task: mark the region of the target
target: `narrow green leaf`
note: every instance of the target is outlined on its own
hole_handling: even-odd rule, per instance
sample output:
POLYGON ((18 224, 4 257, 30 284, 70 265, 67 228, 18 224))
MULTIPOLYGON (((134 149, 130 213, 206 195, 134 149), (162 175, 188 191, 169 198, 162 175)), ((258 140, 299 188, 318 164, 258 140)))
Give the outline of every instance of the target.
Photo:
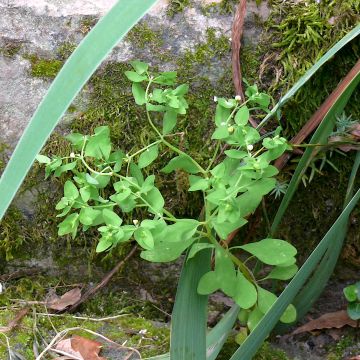
POLYGON ((318 245, 295 276, 291 281, 270 309, 262 319, 258 326, 253 331, 241 346, 234 354, 230 360, 237 360, 252 359, 256 352, 280 318, 286 309, 293 301, 296 295, 305 283, 311 274, 315 269, 326 251, 333 238, 333 234, 343 227, 344 221, 346 222, 355 206, 358 202, 360 198, 360 189, 357 192, 318 245))
POLYGON ((329 60, 341 49, 360 34, 360 24, 347 34, 339 41, 327 52, 296 82, 293 86, 280 100, 269 113, 261 122, 258 127, 262 127, 268 120, 272 118, 287 101, 296 94, 299 89, 318 71, 321 66, 329 60))
POLYGON ((111 50, 157 1, 155 0, 119 0, 111 10, 96 25, 70 57, 54 81, 47 94, 40 105, 20 140, 0 180, 0 220, 4 214, 29 170, 35 158, 60 119, 75 97, 104 59, 111 50))
POLYGON ((172 313, 170 354, 171 360, 206 360, 207 307, 207 301, 208 299, 206 295, 199 295, 197 292, 197 286, 201 277, 210 270, 210 262, 211 250, 209 249, 197 253, 194 258, 184 262, 178 286, 174 308, 172 313))
MULTIPOLYGON (((333 130, 336 119, 343 111, 351 95, 359 83, 360 81, 360 71, 352 80, 339 96, 327 113, 311 139, 310 144, 326 144, 329 136, 333 130)), ((290 202, 294 195, 297 188, 311 161, 314 151, 314 147, 308 147, 301 158, 289 185, 286 193, 282 200, 274 219, 271 229, 271 234, 275 234, 276 230, 279 225, 284 214, 290 202)), ((360 25, 356 28, 360 31, 360 25)))

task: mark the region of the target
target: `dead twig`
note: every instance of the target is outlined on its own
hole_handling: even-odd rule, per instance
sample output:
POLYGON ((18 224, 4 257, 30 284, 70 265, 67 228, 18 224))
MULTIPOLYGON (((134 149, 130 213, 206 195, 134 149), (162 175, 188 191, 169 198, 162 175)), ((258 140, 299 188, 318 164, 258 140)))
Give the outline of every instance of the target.
POLYGON ((137 249, 137 246, 135 245, 126 257, 121 261, 104 277, 100 283, 86 291, 82 296, 79 301, 78 301, 67 309, 66 311, 71 313, 75 311, 79 306, 90 298, 98 291, 103 288, 109 283, 111 279, 125 264, 135 253, 137 249))
MULTIPOLYGON (((349 84, 360 71, 360 58, 355 65, 330 95, 320 107, 312 116, 299 132, 290 142, 291 144, 298 145, 302 143, 319 125, 322 121, 330 109, 349 84)), ((291 157, 292 153, 289 152, 284 154, 275 162, 275 166, 280 170, 285 166, 291 157)))
MULTIPOLYGON (((243 33, 244 23, 245 18, 246 14, 246 0, 240 0, 238 7, 237 7, 233 22, 231 35, 232 57, 233 82, 235 87, 236 95, 240 95, 242 103, 245 101, 245 95, 243 90, 242 81, 242 76, 240 59, 241 41, 243 33)), ((251 116, 249 119, 250 124, 255 128, 259 125, 251 116)), ((265 133, 265 129, 260 129, 260 133, 265 133)))
POLYGON ((21 320, 26 316, 29 311, 30 308, 28 307, 24 307, 26 308, 21 309, 16 315, 13 320, 10 321, 7 326, 3 327, 0 327, 0 333, 2 333, 11 332, 14 328, 18 326, 21 320))
POLYGON ((22 278, 28 276, 36 275, 42 272, 44 270, 38 269, 33 269, 29 268, 31 269, 26 269, 18 270, 12 273, 0 275, 0 282, 5 282, 16 279, 22 278))

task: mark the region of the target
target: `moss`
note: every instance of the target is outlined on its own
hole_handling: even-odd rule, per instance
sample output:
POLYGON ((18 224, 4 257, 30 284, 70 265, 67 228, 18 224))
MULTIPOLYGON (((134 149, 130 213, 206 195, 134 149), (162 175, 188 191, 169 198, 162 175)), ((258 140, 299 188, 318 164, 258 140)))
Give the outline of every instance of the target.
POLYGON ((77 44, 70 42, 64 42, 56 49, 57 57, 60 61, 64 61, 73 53, 77 46, 77 44))
POLYGON ((8 211, 6 215, 1 222, 0 229, 0 259, 4 258, 8 261, 14 259, 14 254, 18 252, 23 245, 26 237, 22 234, 23 230, 21 226, 22 219, 22 215, 16 208, 12 207, 8 211))
POLYGON ((328 352, 327 359, 330 360, 340 360, 345 358, 343 357, 349 358, 358 354, 359 348, 360 350, 359 345, 356 345, 357 341, 356 335, 346 335, 341 338, 336 344, 329 347, 328 352))
MULTIPOLYGON (((266 341, 261 347, 253 358, 253 360, 288 360, 286 353, 279 349, 275 348, 266 341)), ((222 360, 229 359, 235 352, 239 346, 235 340, 235 335, 229 337, 219 355, 217 359, 222 360)))
POLYGON ((31 67, 31 76, 35 77, 44 78, 55 78, 58 73, 62 67, 63 63, 61 60, 55 59, 48 59, 40 58, 35 55, 29 55, 24 58, 26 58, 30 61, 31 67))
POLYGON ((168 16, 173 17, 177 14, 183 12, 186 7, 190 5, 190 0, 170 0, 168 4, 167 11, 168 16))
POLYGON ((93 16, 86 16, 82 18, 80 25, 79 31, 84 35, 86 35, 96 24, 98 20, 99 19, 93 16))
MULTIPOLYGON (((169 329, 165 326, 154 323, 141 317, 141 306, 134 309, 127 305, 133 303, 133 299, 123 299, 120 292, 114 293, 109 297, 108 293, 102 294, 103 300, 113 307, 107 309, 99 309, 100 313, 93 313, 86 302, 81 320, 71 315, 57 316, 46 316, 44 309, 41 305, 34 305, 32 309, 22 320, 17 328, 9 334, 10 346, 27 359, 33 359, 33 345, 35 337, 44 339, 49 343, 56 334, 54 328, 59 332, 66 329, 78 327, 99 333, 120 344, 126 341, 128 346, 132 346, 138 349, 145 356, 166 352, 169 345, 169 329), (118 315, 125 314, 120 317, 116 317, 107 321, 91 321, 92 318, 118 315)), ((8 282, 6 291, 0 295, 0 323, 4 326, 10 322, 16 315, 17 311, 12 309, 13 302, 8 299, 20 299, 26 301, 44 301, 49 289, 55 289, 59 296, 74 287, 66 284, 62 278, 37 276, 31 279, 27 278, 8 282)), ((7 349, 4 340, 0 337, 0 359, 5 358, 7 349)), ((97 337, 83 330, 78 330, 69 334, 74 334, 93 339, 97 337)), ((101 297, 101 292, 96 295, 101 297)))
MULTIPOLYGON (((351 0, 339 1, 327 0, 321 1, 318 5, 317 1, 309 1, 307 7, 298 2, 286 2, 275 0, 272 3, 272 11, 268 21, 266 34, 262 41, 264 48, 268 47, 262 67, 262 75, 268 79, 273 78, 267 84, 274 97, 278 98, 280 94, 284 94, 318 59, 359 22, 360 2, 351 0)), ((286 120, 283 124, 288 136, 293 136, 310 117, 356 62, 359 56, 359 45, 354 41, 338 53, 334 59, 321 68, 307 85, 302 88, 296 95, 283 109, 286 120)), ((360 91, 357 91, 347 110, 355 116, 360 116, 360 109, 354 105, 359 99, 360 91)))
POLYGON ((153 49, 159 49, 163 46, 163 42, 162 33, 160 30, 152 30, 146 22, 142 21, 135 26, 128 34, 126 40, 131 42, 133 46, 142 49, 146 48, 153 49))
POLYGON ((14 57, 21 51, 22 47, 22 43, 8 41, 7 43, 6 41, 4 46, 0 48, 0 54, 5 57, 13 58, 14 57))

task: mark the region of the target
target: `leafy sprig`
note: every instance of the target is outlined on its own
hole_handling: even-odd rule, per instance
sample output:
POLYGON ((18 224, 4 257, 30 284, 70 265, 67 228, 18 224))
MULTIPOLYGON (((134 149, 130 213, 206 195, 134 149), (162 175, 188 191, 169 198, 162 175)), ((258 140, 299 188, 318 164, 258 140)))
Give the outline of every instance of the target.
MULTIPOLYGON (((130 154, 118 149, 113 149, 109 128, 105 126, 97 127, 92 135, 74 133, 67 136, 74 150, 69 156, 49 158, 43 155, 38 156, 38 161, 45 164, 46 177, 53 173, 57 177, 70 171, 72 179, 67 180, 64 187, 64 195, 55 207, 60 212, 57 216, 64 219, 59 225, 59 236, 70 234, 75 237, 79 230, 86 231, 91 227, 97 228, 100 238, 96 252, 108 251, 120 244, 135 240, 142 249, 141 258, 154 262, 168 262, 177 259, 184 251, 189 250, 188 258, 192 258, 198 252, 209 248, 213 250, 215 261, 214 269, 204 275, 198 285, 198 293, 209 294, 220 290, 232 298, 245 312, 240 314, 243 322, 245 318, 248 327, 251 331, 276 299, 276 295, 261 287, 260 282, 268 279, 289 280, 296 272, 296 250, 291 244, 279 239, 267 239, 233 248, 227 248, 224 241, 230 233, 246 224, 248 216, 255 211, 265 195, 277 189, 275 177, 279 171, 270 163, 290 148, 285 138, 281 137, 279 128, 269 136, 261 137, 258 131, 249 125, 250 112, 269 112, 270 96, 259 91, 255 85, 248 86, 246 92, 247 100, 236 97, 232 99, 216 98, 215 127, 212 137, 216 145, 210 161, 202 165, 171 142, 179 116, 186 114, 188 107, 185 97, 189 89, 187 84, 176 86, 176 72, 151 73, 148 64, 138 61, 132 61, 132 70, 125 73, 132 84, 132 91, 136 104, 145 107, 147 119, 158 140, 130 154), (161 171, 166 174, 182 170, 189 174, 189 191, 200 191, 205 202, 202 220, 176 218, 166 206, 165 200, 157 186, 154 173, 145 178, 143 170, 151 165, 164 151, 175 155, 161 171), (124 224, 121 214, 132 213, 138 208, 146 210, 146 218, 134 220, 132 224, 124 224), (248 259, 255 259, 266 271, 262 278, 248 267, 248 259), (227 150, 222 154, 219 149, 227 145, 227 150), (105 197, 104 189, 112 193, 105 197)), ((291 305, 280 319, 284 322, 293 322, 296 317, 296 309, 291 305)))

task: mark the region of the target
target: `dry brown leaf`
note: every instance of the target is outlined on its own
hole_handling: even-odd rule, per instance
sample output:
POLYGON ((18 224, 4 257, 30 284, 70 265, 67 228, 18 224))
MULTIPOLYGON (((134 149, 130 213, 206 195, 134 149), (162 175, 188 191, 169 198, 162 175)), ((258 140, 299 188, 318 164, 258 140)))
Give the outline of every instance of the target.
POLYGON ((70 339, 66 339, 59 342, 53 350, 64 355, 66 354, 65 358, 76 360, 107 360, 103 357, 98 356, 101 349, 102 344, 96 341, 81 337, 82 336, 74 336, 70 339))
POLYGON ((310 321, 309 322, 293 331, 291 335, 293 335, 305 332, 316 330, 335 328, 341 328, 347 325, 349 326, 356 327, 356 321, 350 319, 346 311, 342 310, 343 311, 339 311, 325 314, 318 318, 310 321))
POLYGON ((13 320, 10 321, 7 326, 3 327, 0 327, 0 333, 10 332, 11 331, 16 327, 17 327, 20 322, 23 318, 29 312, 29 308, 23 308, 17 313, 13 320))
POLYGON ((56 346, 54 349, 54 350, 63 354, 65 353, 68 354, 64 357, 70 357, 71 359, 78 360, 84 360, 80 352, 74 350, 72 346, 72 339, 64 339, 66 340, 61 340, 56 346))
POLYGON ((357 355, 348 359, 346 360, 360 360, 360 355, 357 355))
POLYGON ((56 295, 52 296, 46 303, 46 306, 50 309, 58 311, 63 311, 63 310, 79 301, 81 297, 81 289, 79 288, 74 288, 66 293, 60 297, 56 295))
POLYGON ((71 342, 74 350, 79 351, 85 360, 107 360, 103 357, 98 356, 102 346, 102 344, 101 343, 88 339, 78 336, 74 336, 71 342))

